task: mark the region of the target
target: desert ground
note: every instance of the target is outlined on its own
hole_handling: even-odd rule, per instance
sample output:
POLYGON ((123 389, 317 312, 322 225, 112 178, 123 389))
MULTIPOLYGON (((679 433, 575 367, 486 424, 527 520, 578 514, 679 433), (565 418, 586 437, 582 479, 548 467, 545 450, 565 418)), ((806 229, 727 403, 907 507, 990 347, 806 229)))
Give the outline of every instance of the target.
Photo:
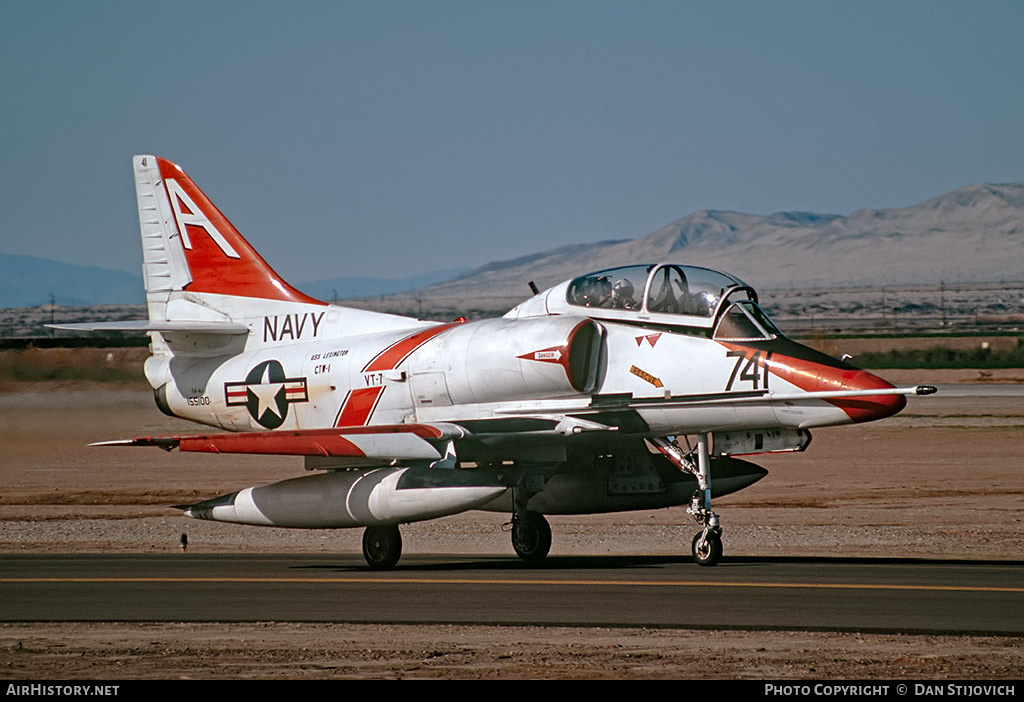
MULTIPOLYGON (((389 626, 265 623, 243 625, 28 623, 0 624, 0 679, 244 678, 1020 678, 1024 673, 1024 637, 928 636, 794 632, 701 631, 461 626, 389 626)), ((770 475, 746 491, 715 501, 726 529, 726 555, 859 556, 1009 560, 1024 558, 1024 409, 1019 398, 914 398, 900 416, 872 424, 816 430, 806 453, 755 457, 770 475)), ((186 520, 167 505, 202 499, 250 485, 298 475, 302 470, 299 459, 165 453, 155 449, 85 448, 89 442, 142 435, 195 431, 197 427, 161 415, 143 383, 7 383, 0 391, 0 552, 173 552, 185 531, 194 552, 359 552, 360 530, 290 531, 186 520)), ((555 536, 552 554, 677 554, 686 550, 695 529, 682 508, 649 512, 550 518, 555 536)), ((502 515, 475 512, 404 527, 405 553, 512 554, 502 515)), ((1024 383, 1024 370, 998 371, 893 371, 882 374, 897 383, 1024 383)))

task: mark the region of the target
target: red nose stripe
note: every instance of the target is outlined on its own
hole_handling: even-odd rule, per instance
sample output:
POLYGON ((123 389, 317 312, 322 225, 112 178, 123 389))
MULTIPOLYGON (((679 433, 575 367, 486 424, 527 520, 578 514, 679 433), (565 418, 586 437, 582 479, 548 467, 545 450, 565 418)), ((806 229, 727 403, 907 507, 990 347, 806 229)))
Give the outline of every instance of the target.
MULTIPOLYGON (((767 363, 769 372, 807 392, 830 391, 860 391, 876 389, 890 389, 896 387, 881 378, 863 370, 830 366, 784 355, 772 354, 767 363)), ((828 402, 841 409, 855 422, 865 422, 890 416, 899 412, 906 406, 906 398, 902 395, 880 395, 851 398, 828 399, 828 402)))

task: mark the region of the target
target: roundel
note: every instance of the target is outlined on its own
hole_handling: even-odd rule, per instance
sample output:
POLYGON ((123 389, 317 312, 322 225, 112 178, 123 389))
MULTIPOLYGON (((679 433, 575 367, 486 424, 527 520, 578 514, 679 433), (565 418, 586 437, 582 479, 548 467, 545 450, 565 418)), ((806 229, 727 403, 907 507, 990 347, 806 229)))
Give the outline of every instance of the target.
POLYGON ((283 425, 287 417, 289 405, 295 402, 304 402, 308 400, 306 378, 287 378, 281 363, 272 359, 258 364, 249 371, 244 381, 239 383, 225 383, 226 405, 245 405, 251 417, 260 425, 268 429, 275 429, 283 425))

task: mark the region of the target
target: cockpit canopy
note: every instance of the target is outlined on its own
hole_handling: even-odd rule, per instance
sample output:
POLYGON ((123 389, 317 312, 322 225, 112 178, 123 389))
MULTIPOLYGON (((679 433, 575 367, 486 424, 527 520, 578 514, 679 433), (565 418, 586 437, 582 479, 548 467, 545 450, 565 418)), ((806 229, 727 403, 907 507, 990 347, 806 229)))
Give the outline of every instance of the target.
POLYGON ((597 319, 637 321, 647 324, 676 326, 698 329, 714 329, 714 338, 738 340, 768 339, 781 333, 757 305, 757 294, 749 285, 730 275, 709 269, 675 264, 647 264, 608 269, 578 277, 552 290, 546 303, 550 312, 565 304, 566 312, 575 311, 597 319), (553 299, 564 286, 564 302, 553 299))

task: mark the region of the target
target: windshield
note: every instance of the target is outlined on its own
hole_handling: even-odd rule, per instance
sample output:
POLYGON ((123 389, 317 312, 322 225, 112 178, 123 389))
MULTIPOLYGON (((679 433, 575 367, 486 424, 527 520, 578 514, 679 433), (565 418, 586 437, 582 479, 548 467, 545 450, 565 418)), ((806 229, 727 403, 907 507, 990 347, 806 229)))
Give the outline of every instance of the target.
POLYGON ((761 340, 773 338, 782 334, 762 310, 753 302, 748 300, 732 303, 721 317, 713 335, 714 339, 731 340, 761 340))

